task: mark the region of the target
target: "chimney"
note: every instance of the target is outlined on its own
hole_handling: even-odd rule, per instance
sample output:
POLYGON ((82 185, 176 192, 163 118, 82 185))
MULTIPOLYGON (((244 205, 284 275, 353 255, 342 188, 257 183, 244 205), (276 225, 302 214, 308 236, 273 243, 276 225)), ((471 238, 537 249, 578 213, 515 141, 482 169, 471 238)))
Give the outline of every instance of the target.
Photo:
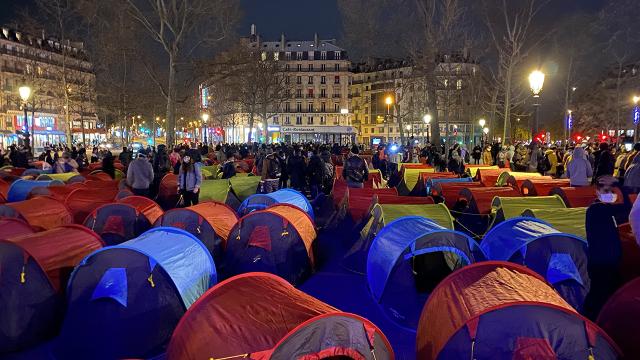
POLYGON ((314 36, 314 45, 317 49, 318 48, 320 44, 319 45, 319 40, 318 33, 315 33, 314 36))
POLYGON ((42 40, 46 40, 45 31, 46 30, 42 29, 42 40))
POLYGON ((254 36, 258 34, 256 34, 257 30, 256 25, 254 24, 252 24, 251 27, 251 35, 254 36))
POLYGON ((285 35, 283 32, 281 35, 280 48, 281 48, 283 52, 285 48, 286 46, 286 42, 285 35))

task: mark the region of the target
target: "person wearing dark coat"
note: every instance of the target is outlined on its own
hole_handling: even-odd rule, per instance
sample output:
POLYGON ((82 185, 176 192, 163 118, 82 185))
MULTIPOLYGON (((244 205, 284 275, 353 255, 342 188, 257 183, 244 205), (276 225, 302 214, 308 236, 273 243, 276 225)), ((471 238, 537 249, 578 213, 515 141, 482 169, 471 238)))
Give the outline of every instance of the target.
POLYGON ((113 165, 113 160, 114 160, 113 156, 109 150, 102 160, 102 171, 103 171, 113 179, 117 178, 116 177, 116 169, 113 165))
POLYGON ((307 172, 309 180, 309 185, 312 199, 315 199, 320 192, 323 181, 325 169, 325 164, 321 157, 318 155, 318 151, 314 149, 307 168, 307 172))
POLYGON ((295 149, 294 154, 287 162, 287 171, 290 177, 290 184, 292 188, 299 191, 303 191, 306 184, 305 177, 306 171, 306 167, 305 160, 301 153, 300 149, 295 149))
POLYGON ((593 184, 600 177, 606 175, 612 175, 614 171, 615 163, 615 158, 611 153, 609 149, 609 145, 606 143, 601 143, 598 151, 594 152, 595 163, 594 169, 593 184))

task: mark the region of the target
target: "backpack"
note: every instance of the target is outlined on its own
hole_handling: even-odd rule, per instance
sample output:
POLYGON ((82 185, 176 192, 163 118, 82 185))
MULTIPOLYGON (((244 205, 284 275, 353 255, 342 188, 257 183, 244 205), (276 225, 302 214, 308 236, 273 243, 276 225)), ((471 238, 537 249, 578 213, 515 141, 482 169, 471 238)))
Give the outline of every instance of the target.
POLYGON ((269 157, 271 158, 266 158, 269 162, 269 166, 270 164, 268 175, 270 179, 276 179, 280 178, 282 171, 280 163, 275 157, 269 157))

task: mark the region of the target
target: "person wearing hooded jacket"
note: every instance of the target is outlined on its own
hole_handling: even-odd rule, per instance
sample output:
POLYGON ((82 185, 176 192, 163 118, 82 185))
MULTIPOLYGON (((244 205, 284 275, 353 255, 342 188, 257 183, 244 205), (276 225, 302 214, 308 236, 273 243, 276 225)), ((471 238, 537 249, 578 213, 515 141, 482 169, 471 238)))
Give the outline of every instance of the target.
POLYGON ((640 192, 640 156, 635 156, 632 163, 625 172, 624 177, 624 186, 628 191, 632 193, 636 193, 640 192))
POLYGON ((593 176, 593 170, 589 161, 586 157, 585 150, 581 147, 576 147, 573 153, 570 161, 568 162, 566 171, 567 179, 569 177, 571 186, 589 186, 589 180, 587 179, 593 176))

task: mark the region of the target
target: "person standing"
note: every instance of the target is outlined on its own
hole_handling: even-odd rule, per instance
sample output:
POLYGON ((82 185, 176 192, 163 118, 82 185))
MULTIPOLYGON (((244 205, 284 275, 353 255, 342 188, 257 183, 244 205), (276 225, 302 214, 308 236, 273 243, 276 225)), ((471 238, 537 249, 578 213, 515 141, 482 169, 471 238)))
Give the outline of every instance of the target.
POLYGON ((342 176, 347 182, 348 187, 353 188, 364 188, 364 181, 367 181, 369 176, 367 165, 365 161, 359 156, 359 148, 355 145, 351 147, 351 152, 348 157, 344 164, 342 176))
POLYGON ((588 178, 593 176, 593 171, 590 163, 586 156, 585 152, 583 148, 578 146, 574 150, 570 160, 567 164, 566 169, 566 174, 570 181, 570 185, 574 187, 583 186, 588 186, 589 182, 588 178))
POLYGON ((62 158, 59 158, 54 170, 54 173, 61 173, 78 172, 78 165, 76 161, 71 158, 71 154, 67 152, 64 152, 62 158))
POLYGON ((480 145, 476 145, 473 149, 472 153, 472 157, 475 165, 479 165, 480 164, 480 160, 482 156, 482 148, 480 145))
POLYGON ((290 177, 290 183, 291 187, 298 191, 303 191, 306 185, 305 182, 306 166, 305 159, 302 157, 300 148, 295 148, 293 157, 289 158, 287 163, 287 167, 288 173, 290 177))
POLYGON ((271 148, 266 149, 266 156, 263 157, 261 163, 261 182, 260 180, 261 193, 266 194, 273 192, 278 190, 279 180, 281 173, 280 163, 273 152, 271 148))
POLYGON ((131 187, 134 194, 140 196, 149 197, 149 189, 154 179, 154 174, 152 165, 147 159, 146 154, 139 152, 137 158, 129 164, 126 181, 129 186, 131 187))
POLYGON ((485 165, 493 165, 493 159, 491 149, 491 145, 487 145, 482 155, 482 163, 485 165))
POLYGON ((110 179, 115 179, 115 175, 114 158, 111 153, 112 152, 107 152, 105 156, 103 157, 101 170, 107 174, 112 178, 110 179))
POLYGON ((123 149, 118 158, 119 158, 121 164, 126 168, 130 163, 132 159, 132 153, 128 151, 127 147, 123 147, 123 149))
POLYGON ((317 197, 322 187, 325 169, 324 161, 322 159, 318 154, 318 150, 314 149, 307 168, 311 198, 314 199, 317 197))
POLYGON ((635 156, 632 163, 625 172, 623 186, 628 192, 633 193, 638 193, 640 190, 640 156, 635 156))
POLYGON ((178 176, 178 190, 183 199, 183 206, 187 207, 199 204, 199 193, 202 182, 202 174, 199 166, 195 164, 190 156, 187 155, 183 157, 178 176))
POLYGON ((600 176, 609 175, 613 175, 615 163, 615 159, 611 152, 607 143, 600 143, 599 150, 594 153, 595 160, 594 161, 594 184, 596 178, 597 180, 600 176))

